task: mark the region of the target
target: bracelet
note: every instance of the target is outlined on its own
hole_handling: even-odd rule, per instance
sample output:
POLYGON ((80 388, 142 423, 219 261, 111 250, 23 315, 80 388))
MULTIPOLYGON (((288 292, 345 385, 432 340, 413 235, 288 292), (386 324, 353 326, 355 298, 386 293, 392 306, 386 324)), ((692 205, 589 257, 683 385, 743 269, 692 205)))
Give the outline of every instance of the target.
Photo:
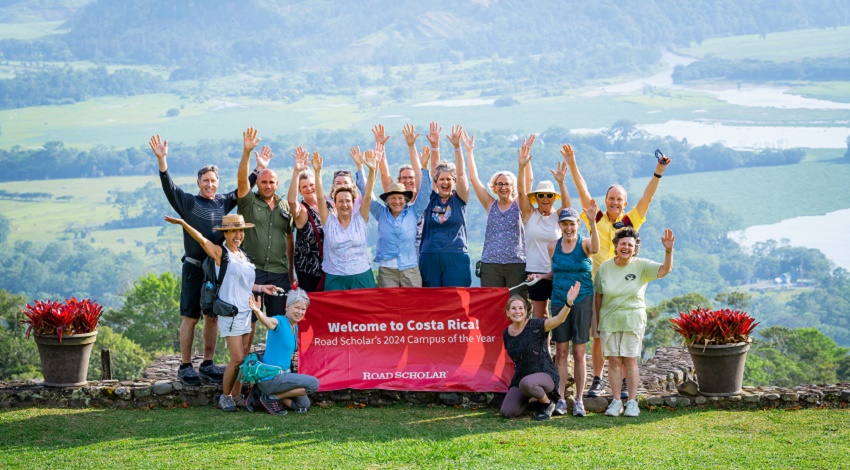
POLYGON ((432 152, 439 152, 439 147, 440 146, 436 147, 431 146, 430 148, 432 152))
POLYGON ((456 152, 460 152, 461 150, 461 148, 459 147, 455 147, 454 150, 456 152))
POLYGON ((573 305, 571 304, 564 304, 571 309, 572 309, 573 305))
POLYGON ((666 253, 672 253, 673 250, 672 249, 670 250, 665 250, 666 253))
POLYGON ((658 174, 659 173, 654 173, 653 176, 660 179, 662 178, 662 175, 658 174))

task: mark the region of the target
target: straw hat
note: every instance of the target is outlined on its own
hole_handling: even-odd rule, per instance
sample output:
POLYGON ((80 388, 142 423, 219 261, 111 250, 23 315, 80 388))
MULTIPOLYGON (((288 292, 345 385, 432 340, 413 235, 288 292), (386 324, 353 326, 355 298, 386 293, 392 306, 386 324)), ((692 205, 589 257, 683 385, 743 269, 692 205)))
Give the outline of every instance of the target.
POLYGON ((219 231, 238 230, 249 228, 253 228, 255 224, 249 223, 245 223, 243 216, 240 214, 227 214, 222 217, 222 221, 221 225, 213 228, 213 230, 219 231))
POLYGON ((384 193, 379 196, 385 203, 389 196, 395 194, 399 194, 403 195, 408 203, 413 197, 413 192, 406 190, 403 184, 399 183, 392 183, 389 187, 387 192, 384 193))
POLYGON ((547 180, 539 181, 535 191, 528 193, 528 197, 531 204, 534 204, 538 202, 537 199, 537 194, 550 193, 555 195, 553 201, 561 198, 558 191, 555 190, 553 183, 547 180))

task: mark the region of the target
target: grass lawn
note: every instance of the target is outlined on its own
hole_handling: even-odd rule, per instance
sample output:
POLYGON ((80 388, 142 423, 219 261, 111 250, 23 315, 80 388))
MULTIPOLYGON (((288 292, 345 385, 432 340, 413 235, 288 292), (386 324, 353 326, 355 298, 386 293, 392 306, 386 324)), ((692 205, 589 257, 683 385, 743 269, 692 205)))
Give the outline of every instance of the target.
POLYGON ((704 40, 700 45, 677 50, 677 53, 701 58, 711 54, 720 58, 731 59, 747 59, 768 60, 780 62, 794 61, 814 57, 842 57, 850 55, 850 26, 825 29, 810 29, 773 33, 769 33, 763 38, 756 34, 704 40))
POLYGON ((644 411, 637 419, 611 418, 595 413, 584 419, 563 416, 542 424, 527 418, 504 422, 494 409, 480 410, 396 406, 382 409, 317 408, 307 414, 278 417, 257 413, 225 414, 210 407, 186 409, 158 409, 150 411, 106 410, 26 409, 0 412, 0 467, 7 468, 148 468, 207 468, 215 466, 310 468, 528 468, 580 466, 598 468, 838 468, 847 466, 847 443, 850 438, 850 410, 819 410, 735 412, 725 411, 644 411))
POLYGON ((845 103, 850 102, 850 82, 842 81, 840 82, 810 82, 803 86, 793 88, 787 93, 799 95, 804 97, 845 103))

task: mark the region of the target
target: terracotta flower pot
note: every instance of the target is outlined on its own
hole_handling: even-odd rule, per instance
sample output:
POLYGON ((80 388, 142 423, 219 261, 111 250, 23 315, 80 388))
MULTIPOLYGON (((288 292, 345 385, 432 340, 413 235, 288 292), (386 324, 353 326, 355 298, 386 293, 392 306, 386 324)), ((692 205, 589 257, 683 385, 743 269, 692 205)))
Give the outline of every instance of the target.
POLYGON ((747 341, 739 343, 712 345, 689 345, 688 349, 693 361, 697 377, 697 381, 700 394, 707 396, 732 396, 741 394, 747 352, 751 346, 747 341))
POLYGON ((38 347, 44 379, 44 385, 54 387, 67 387, 82 386, 87 384, 87 373, 90 356, 97 335, 97 331, 89 333, 63 336, 61 344, 56 335, 33 335, 38 347))

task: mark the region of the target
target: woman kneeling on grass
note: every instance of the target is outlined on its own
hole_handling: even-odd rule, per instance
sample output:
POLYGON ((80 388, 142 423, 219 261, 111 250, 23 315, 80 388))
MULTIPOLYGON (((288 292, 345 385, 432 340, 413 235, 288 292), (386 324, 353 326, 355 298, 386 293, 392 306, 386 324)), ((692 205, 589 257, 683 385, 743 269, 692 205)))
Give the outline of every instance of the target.
POLYGON ((218 292, 219 299, 235 307, 238 312, 235 316, 218 316, 218 328, 220 336, 225 338, 230 359, 224 373, 222 391, 219 401, 219 408, 227 412, 237 411, 237 406, 233 396, 240 396, 242 384, 236 381, 238 369, 244 359, 244 352, 250 348, 249 335, 251 331, 251 310, 248 301, 252 291, 274 296, 279 292, 275 285, 255 285, 255 268, 240 247, 244 238, 244 229, 253 228, 253 224, 245 223, 242 215, 230 214, 223 216, 221 225, 212 229, 223 232, 225 240, 222 245, 217 245, 207 239, 197 230, 181 219, 165 216, 165 220, 173 224, 181 225, 186 232, 199 243, 209 257, 214 260, 217 275, 226 249, 227 268, 218 292))
POLYGON ((558 397, 557 388, 559 381, 558 371, 553 362, 547 347, 548 332, 554 329, 565 321, 580 290, 580 283, 576 282, 567 293, 564 306, 556 316, 548 319, 538 318, 530 318, 531 310, 527 300, 517 295, 511 296, 505 310, 511 324, 503 331, 503 340, 508 354, 515 364, 515 372, 501 407, 500 413, 503 418, 512 418, 520 416, 529 404, 536 403, 537 408, 535 416, 536 420, 548 420, 555 408, 555 401, 558 397))
POLYGON ((304 318, 309 302, 307 294, 303 289, 294 289, 287 293, 286 312, 284 316, 267 317, 260 308, 259 299, 249 299, 249 305, 259 319, 268 329, 265 352, 262 359, 263 363, 280 367, 282 371, 275 376, 257 383, 257 387, 252 394, 252 398, 256 397, 271 414, 286 415, 288 409, 297 413, 308 412, 311 403, 307 395, 317 392, 319 385, 319 380, 312 376, 290 372, 292 356, 297 349, 298 323, 304 318))
POLYGON ((666 229, 661 239, 666 254, 663 264, 637 257, 641 243, 639 233, 630 226, 614 235, 615 257, 602 263, 594 278, 595 304, 599 317, 599 330, 604 356, 609 362, 608 371, 612 392, 614 398, 605 413, 608 416, 619 416, 623 411, 623 404, 620 398, 622 369, 625 369, 628 396, 624 416, 637 418, 639 411, 636 396, 639 380, 638 358, 641 354, 642 344, 647 319, 644 295, 649 282, 665 277, 672 269, 674 237, 671 229, 666 229))

